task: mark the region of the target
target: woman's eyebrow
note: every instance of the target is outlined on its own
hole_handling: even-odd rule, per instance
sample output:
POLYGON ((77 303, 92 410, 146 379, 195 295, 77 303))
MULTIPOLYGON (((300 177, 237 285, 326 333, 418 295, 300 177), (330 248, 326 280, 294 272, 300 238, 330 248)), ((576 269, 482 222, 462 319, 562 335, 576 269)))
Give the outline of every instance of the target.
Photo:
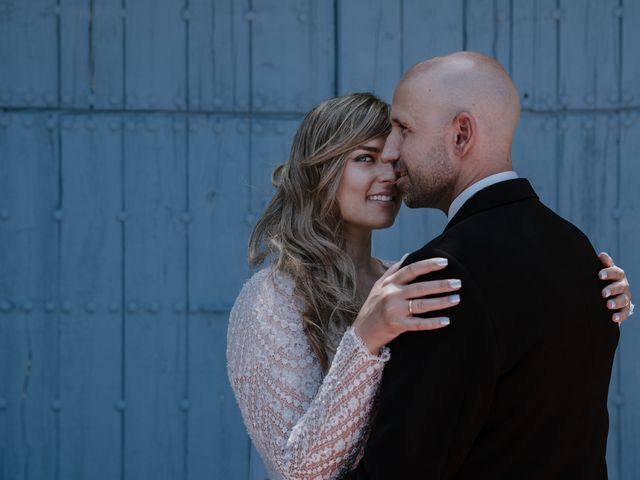
POLYGON ((369 151, 377 153, 381 152, 381 149, 379 148, 370 146, 362 145, 357 148, 357 150, 362 150, 369 151))

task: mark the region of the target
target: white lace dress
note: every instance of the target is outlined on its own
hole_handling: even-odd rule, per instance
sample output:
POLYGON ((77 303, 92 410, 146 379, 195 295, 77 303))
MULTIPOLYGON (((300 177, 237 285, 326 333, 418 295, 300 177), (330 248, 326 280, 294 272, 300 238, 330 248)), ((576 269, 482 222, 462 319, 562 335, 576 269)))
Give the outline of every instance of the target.
POLYGON ((228 334, 227 361, 229 378, 249 434, 270 472, 271 479, 334 479, 352 469, 363 445, 374 400, 389 353, 385 348, 379 357, 372 355, 350 327, 343 335, 336 331, 338 347, 325 377, 304 333, 301 316, 302 302, 293 295, 293 281, 285 274, 265 269, 256 273, 244 286, 231 311, 228 334))

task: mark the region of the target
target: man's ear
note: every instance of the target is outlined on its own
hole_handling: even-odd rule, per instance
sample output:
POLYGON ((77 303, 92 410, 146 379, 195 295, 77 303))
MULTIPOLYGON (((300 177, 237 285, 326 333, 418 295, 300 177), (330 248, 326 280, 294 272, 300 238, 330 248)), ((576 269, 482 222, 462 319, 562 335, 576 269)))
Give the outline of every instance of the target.
POLYGON ((469 152, 473 145, 477 131, 474 117, 466 112, 461 112, 453 119, 454 139, 453 149, 455 155, 459 157, 464 157, 469 152))

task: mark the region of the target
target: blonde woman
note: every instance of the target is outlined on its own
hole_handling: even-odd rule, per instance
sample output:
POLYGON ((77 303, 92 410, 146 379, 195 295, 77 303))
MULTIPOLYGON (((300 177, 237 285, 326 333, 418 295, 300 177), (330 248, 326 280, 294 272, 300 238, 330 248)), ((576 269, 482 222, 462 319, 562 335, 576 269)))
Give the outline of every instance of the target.
MULTIPOLYGON (((458 279, 411 283, 418 276, 447 267, 445 259, 429 259, 399 269, 401 261, 391 266, 371 256, 371 231, 392 226, 401 202, 396 188, 393 167, 379 158, 390 128, 388 106, 371 94, 352 94, 322 102, 305 117, 295 136, 288 161, 274 171, 275 194, 251 234, 248 259, 256 267, 268 259, 271 266, 257 272, 244 286, 231 311, 227 354, 229 379, 251 438, 269 469, 271 479, 335 479, 355 466, 369 424, 373 403, 389 353, 384 345, 405 331, 444 328, 448 325, 446 309, 460 303, 458 279), (412 315, 433 312, 432 318, 424 319, 412 315), (359 310, 371 312, 366 318, 358 315, 359 310)), ((606 289, 612 311, 627 303, 630 293, 625 275, 606 255, 602 257, 609 284, 606 289)), ((616 311, 618 322, 625 319, 629 310, 616 311)))

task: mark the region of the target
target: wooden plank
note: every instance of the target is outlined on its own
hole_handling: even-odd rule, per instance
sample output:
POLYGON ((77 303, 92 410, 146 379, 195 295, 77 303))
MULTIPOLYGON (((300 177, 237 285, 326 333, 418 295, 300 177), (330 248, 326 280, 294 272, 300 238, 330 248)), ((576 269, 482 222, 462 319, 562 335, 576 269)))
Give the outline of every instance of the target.
MULTIPOLYGON (((559 121, 559 161, 558 176, 560 182, 558 201, 558 213, 576 225, 588 236, 597 252, 606 251, 618 259, 618 246, 616 211, 618 183, 618 129, 615 117, 602 114, 590 114, 588 115, 568 115, 559 121)), ((621 415, 617 394, 620 387, 618 374, 614 371, 609 394, 609 403, 610 425, 607 458, 610 473, 613 478, 619 477, 617 467, 623 459, 619 457, 620 447, 619 425, 626 420, 621 415)))
POLYGON ((152 109, 185 110, 187 98, 186 37, 186 19, 183 2, 171 0, 141 0, 134 2, 127 2, 126 19, 125 71, 126 79, 126 109, 152 109))
POLYGON ((560 179, 557 174, 557 149, 558 145, 557 136, 559 125, 559 121, 556 115, 549 114, 545 115, 524 113, 521 118, 514 141, 513 148, 513 162, 515 171, 522 177, 528 178, 541 199, 546 205, 555 210, 558 206, 558 189, 560 184, 564 185, 564 179, 560 179))
POLYGON ((246 18, 249 7, 249 1, 217 0, 189 0, 190 19, 189 24, 189 104, 191 110, 221 111, 240 110, 246 111, 249 107, 250 85, 250 45, 249 24, 246 18))
POLYGON ((121 470, 121 417, 115 406, 121 395, 122 347, 122 328, 121 313, 111 313, 110 306, 122 304, 122 225, 117 220, 122 198, 120 118, 81 116, 62 118, 62 183, 65 219, 61 224, 61 271, 60 286, 63 309, 61 320, 60 368, 61 372, 60 457, 60 478, 118 478, 121 470))
POLYGON ((560 214, 578 226, 590 238, 596 249, 614 252, 616 244, 615 223, 612 213, 616 205, 617 179, 617 130, 615 120, 604 115, 568 115, 560 120, 559 127, 561 140, 558 176, 561 180, 558 198, 558 210, 560 214))
MULTIPOLYGON (((293 137, 302 119, 278 119, 254 120, 251 126, 251 163, 249 181, 249 193, 250 215, 248 219, 249 225, 253 225, 274 193, 274 188, 271 181, 272 173, 276 166, 287 161, 293 137)), ((241 131, 248 127, 240 119, 238 127, 241 131)))
POLYGON ((52 215, 59 201, 57 136, 54 130, 49 130, 46 116, 27 114, 3 114, 0 119, 0 263, 2 269, 0 280, 1 311, 0 316, 0 397, 4 406, 0 412, 3 433, 0 438, 3 463, 0 469, 3 478, 55 478, 57 466, 56 456, 58 431, 57 427, 59 370, 57 362, 59 317, 56 299, 57 295, 59 228, 52 215))
POLYGON ((556 0, 537 0, 533 1, 518 1, 513 3, 513 25, 511 65, 511 75, 519 91, 522 109, 545 110, 553 109, 557 102, 557 82, 558 78, 557 59, 558 26, 559 12, 556 8, 556 0))
POLYGON ((619 18, 616 14, 619 0, 560 0, 561 11, 559 47, 560 103, 565 108, 607 108, 618 105, 619 83, 619 65, 620 43, 619 18), (577 56, 576 52, 590 52, 577 56), (597 35, 592 34, 597 31, 597 35))
POLYGON ((437 0, 404 0, 402 24, 403 40, 402 44, 403 70, 405 70, 414 64, 432 57, 463 50, 463 31, 464 25, 463 0, 456 0, 445 2, 437 0))
POLYGON ((126 478, 174 479, 183 477, 185 470, 185 413, 179 408, 186 392, 186 318, 187 284, 186 233, 183 215, 186 209, 186 132, 184 119, 162 116, 143 119, 136 116, 125 120, 125 203, 127 215, 125 230, 125 288, 126 302, 125 329, 125 462, 124 469, 126 478))
POLYGON ((392 98, 394 89, 403 71, 401 50, 402 40, 401 10, 396 3, 370 0, 357 0, 353 1, 339 2, 337 34, 339 56, 336 60, 338 65, 338 88, 340 94, 370 91, 389 103, 392 98))
POLYGON ((465 18, 465 35, 466 41, 464 47, 467 50, 479 52, 497 59, 506 69, 510 70, 510 51, 511 25, 509 21, 511 13, 510 1, 502 0, 476 0, 466 3, 465 18))
POLYGON ((60 31, 61 53, 60 60, 62 91, 62 106, 87 109, 94 107, 105 109, 122 107, 123 83, 122 69, 123 65, 123 20, 121 0, 61 0, 60 31))
POLYGON ((0 77, 0 105, 9 106, 53 106, 58 104, 57 60, 58 51, 57 44, 57 23, 56 0, 35 0, 27 2, 19 1, 3 2, 0 8, 0 63, 2 70, 0 77))
POLYGON ((627 108, 633 106, 638 107, 640 104, 640 90, 638 87, 640 84, 640 58, 637 54, 637 47, 640 43, 640 32, 638 28, 638 20, 640 17, 640 2, 634 1, 629 2, 622 2, 625 7, 615 10, 616 14, 621 16, 622 51, 624 56, 621 67, 621 83, 622 89, 621 96, 622 104, 627 108))
POLYGON ((238 119, 223 118, 190 119, 189 201, 192 218, 189 231, 189 279, 191 312, 189 327, 189 395, 190 407, 188 419, 188 470, 194 478, 248 478, 249 440, 226 374, 226 335, 229 309, 248 275, 247 258, 247 242, 250 226, 246 219, 249 209, 248 178, 250 169, 248 128, 238 129, 238 119))
MULTIPOLYGON (((638 163, 638 153, 640 149, 640 114, 636 112, 632 114, 623 114, 621 123, 620 194, 619 228, 620 250, 616 262, 624 267, 634 291, 640 283, 640 253, 637 247, 637 240, 640 236, 640 225, 638 221, 638 212, 640 212, 640 197, 637 192, 640 184, 640 169, 638 163)), ((622 458, 622 466, 619 478, 623 480, 631 480, 640 477, 640 459, 637 454, 640 449, 640 356, 637 346, 640 342, 640 324, 636 315, 621 327, 621 338, 618 354, 620 361, 620 380, 622 387, 621 405, 620 440, 619 446, 622 458)), ((634 298, 635 304, 640 304, 637 294, 634 298)), ((638 92, 637 85, 634 91, 638 92)))
POLYGON ((318 102, 332 96, 334 92, 334 21, 333 2, 302 2, 298 0, 262 0, 253 2, 253 9, 247 18, 252 22, 252 91, 252 106, 255 111, 290 111, 305 112, 318 102))

